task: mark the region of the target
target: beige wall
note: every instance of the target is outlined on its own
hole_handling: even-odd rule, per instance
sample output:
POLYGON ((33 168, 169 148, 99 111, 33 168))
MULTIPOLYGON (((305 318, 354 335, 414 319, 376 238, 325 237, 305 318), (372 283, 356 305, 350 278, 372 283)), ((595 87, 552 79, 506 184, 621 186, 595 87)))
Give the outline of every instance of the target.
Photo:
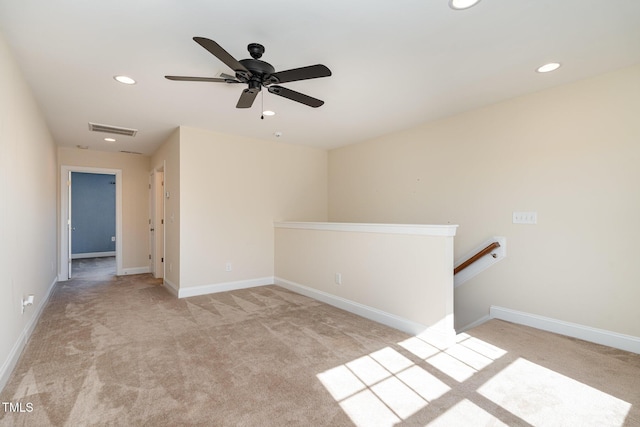
POLYGON ((363 143, 333 150, 329 153, 329 216, 331 221, 459 224, 455 252, 458 257, 492 235, 507 236, 508 257, 457 289, 455 295, 456 326, 460 327, 487 315, 490 304, 630 335, 640 336, 640 275, 636 267, 639 257, 640 223, 637 219, 640 208, 640 119, 640 65, 587 80, 518 98, 363 143), (513 225, 512 211, 538 211, 538 225, 513 225))
POLYGON ((263 140, 256 140, 185 127, 180 128, 180 288, 208 285, 272 277, 274 273, 274 241, 273 222, 282 220, 327 221, 327 151, 263 140), (232 272, 225 271, 226 262, 232 262, 232 272))
POLYGON ((430 327, 449 335, 453 335, 453 236, 455 229, 451 230, 451 236, 439 236, 408 234, 398 234, 394 229, 384 232, 363 232, 356 229, 335 231, 334 224, 319 224, 328 226, 329 230, 313 229, 314 224, 309 224, 310 229, 290 228, 286 223, 276 226, 275 274, 277 283, 284 281, 300 287, 309 288, 375 309, 421 326, 409 328, 385 322, 408 332, 418 333, 430 327), (341 275, 340 284, 336 283, 336 273, 341 275))
MULTIPOLYGON (((66 148, 58 148, 58 166, 76 166, 115 169, 122 169, 122 232, 123 236, 122 249, 122 264, 124 269, 144 268, 149 266, 149 237, 148 233, 149 205, 149 176, 151 168, 149 157, 145 156, 125 153, 96 151, 66 148)), ((60 174, 60 167, 57 173, 60 174)))
POLYGON ((8 47, 0 34, 0 193, 3 199, 0 203, 0 390, 7 376, 16 351, 20 351, 29 326, 34 320, 34 314, 55 281, 56 275, 56 192, 57 184, 55 144, 29 88, 23 78, 8 47), (35 294, 35 306, 28 307, 22 315, 20 300, 29 294, 35 294))
POLYGON ((151 167, 155 170, 164 170, 164 191, 169 193, 169 198, 164 198, 165 220, 164 241, 165 273, 164 280, 177 290, 180 282, 180 172, 180 131, 178 127, 154 154, 151 160, 151 167))

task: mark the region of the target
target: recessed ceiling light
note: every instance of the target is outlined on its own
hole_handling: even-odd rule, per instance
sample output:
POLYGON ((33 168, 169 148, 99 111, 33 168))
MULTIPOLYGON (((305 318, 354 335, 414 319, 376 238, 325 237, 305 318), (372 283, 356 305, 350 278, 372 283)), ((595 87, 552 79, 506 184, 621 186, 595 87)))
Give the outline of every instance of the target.
POLYGON ((541 73, 545 73, 553 71, 558 69, 561 65, 562 64, 558 63, 552 62, 554 63, 549 63, 541 66, 536 69, 537 72, 541 73))
POLYGON ((131 85, 135 84, 137 82, 132 78, 127 76, 121 75, 117 75, 119 76, 114 76, 114 79, 119 82, 124 84, 131 85))
POLYGON ((452 9, 456 10, 460 10, 467 9, 477 4, 481 0, 449 0, 449 5, 452 9))
POLYGON ((110 142, 114 142, 117 140, 113 138, 104 138, 104 141, 110 142))
POLYGON ((269 110, 265 110, 264 112, 263 110, 263 115, 266 116, 274 116, 276 113, 273 111, 269 110))

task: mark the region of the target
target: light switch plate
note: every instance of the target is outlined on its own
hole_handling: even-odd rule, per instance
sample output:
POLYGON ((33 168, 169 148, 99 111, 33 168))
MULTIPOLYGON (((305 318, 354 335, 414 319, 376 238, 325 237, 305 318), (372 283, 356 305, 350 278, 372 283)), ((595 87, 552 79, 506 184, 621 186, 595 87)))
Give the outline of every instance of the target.
POLYGON ((537 224, 537 212, 533 211, 521 212, 523 211, 517 212, 513 211, 513 218, 512 222, 515 224, 537 224))

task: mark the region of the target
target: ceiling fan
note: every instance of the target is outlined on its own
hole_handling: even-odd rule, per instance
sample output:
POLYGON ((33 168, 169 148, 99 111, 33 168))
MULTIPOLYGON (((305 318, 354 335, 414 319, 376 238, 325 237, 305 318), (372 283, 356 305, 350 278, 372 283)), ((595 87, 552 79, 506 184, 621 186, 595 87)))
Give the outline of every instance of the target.
POLYGON ((242 83, 249 85, 243 91, 235 108, 250 108, 264 85, 270 93, 316 108, 324 104, 323 101, 278 85, 282 83, 331 76, 331 72, 326 66, 319 64, 277 72, 272 65, 260 59, 265 50, 264 46, 257 43, 250 43, 247 48, 252 58, 238 61, 213 40, 201 37, 193 37, 194 40, 235 72, 235 76, 221 74, 221 78, 207 77, 165 76, 168 80, 185 81, 218 82, 231 84, 242 83))

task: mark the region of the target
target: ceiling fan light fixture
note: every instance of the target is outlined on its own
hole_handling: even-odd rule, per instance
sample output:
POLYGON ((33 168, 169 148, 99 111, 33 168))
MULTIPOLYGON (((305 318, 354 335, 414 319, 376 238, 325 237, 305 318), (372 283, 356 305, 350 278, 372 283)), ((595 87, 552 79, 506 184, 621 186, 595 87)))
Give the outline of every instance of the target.
POLYGON ((470 8, 476 5, 481 0, 449 0, 449 7, 455 10, 462 10, 470 8))
POLYGON ((115 80, 123 84, 131 85, 136 84, 136 82, 133 78, 126 76, 122 75, 118 75, 113 77, 115 80))
POLYGON ((274 116, 276 113, 273 111, 269 110, 265 110, 264 112, 263 110, 263 115, 266 116, 274 116))
POLYGON ((542 73, 546 73, 554 71, 558 69, 561 65, 560 63, 552 62, 553 63, 548 63, 537 68, 535 72, 542 73))

